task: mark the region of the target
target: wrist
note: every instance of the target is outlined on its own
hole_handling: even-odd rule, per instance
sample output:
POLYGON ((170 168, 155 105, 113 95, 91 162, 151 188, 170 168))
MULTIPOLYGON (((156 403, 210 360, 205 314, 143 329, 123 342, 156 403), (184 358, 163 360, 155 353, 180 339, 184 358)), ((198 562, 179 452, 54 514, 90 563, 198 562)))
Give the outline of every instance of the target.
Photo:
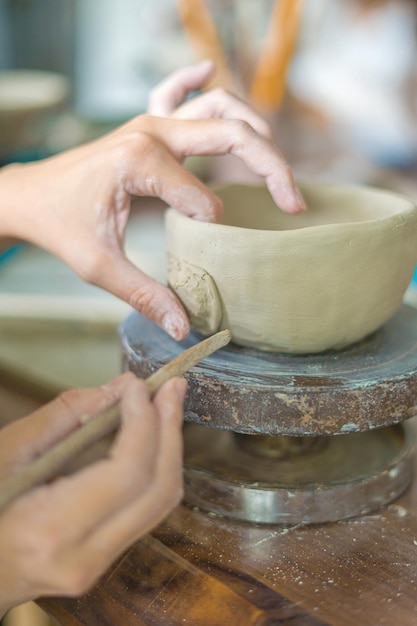
POLYGON ((26 164, 14 163, 0 168, 0 237, 20 238, 21 223, 22 219, 20 207, 25 203, 29 203, 29 199, 25 200, 26 193, 25 176, 25 170, 28 166, 26 164))

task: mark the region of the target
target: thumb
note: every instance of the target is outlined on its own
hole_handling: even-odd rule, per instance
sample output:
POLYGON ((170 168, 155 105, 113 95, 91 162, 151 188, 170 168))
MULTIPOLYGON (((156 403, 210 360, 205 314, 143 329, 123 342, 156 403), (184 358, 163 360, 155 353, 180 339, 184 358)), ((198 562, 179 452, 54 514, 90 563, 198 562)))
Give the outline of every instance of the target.
POLYGON ((144 273, 122 254, 118 254, 114 256, 109 256, 101 265, 99 274, 95 276, 94 284, 113 294, 159 325, 172 337, 176 340, 184 339, 189 333, 189 322, 186 312, 178 299, 168 287, 162 285, 144 273))

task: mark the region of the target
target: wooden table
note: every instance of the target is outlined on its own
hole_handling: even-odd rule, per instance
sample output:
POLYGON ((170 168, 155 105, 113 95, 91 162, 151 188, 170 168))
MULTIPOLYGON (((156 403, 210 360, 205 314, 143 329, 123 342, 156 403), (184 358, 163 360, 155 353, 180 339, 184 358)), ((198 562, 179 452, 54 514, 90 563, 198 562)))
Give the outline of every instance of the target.
MULTIPOLYGON (((287 624, 293 626, 314 626, 319 625, 346 626, 417 625, 417 480, 411 488, 396 502, 370 515, 348 521, 308 527, 296 526, 287 527, 255 525, 235 522, 180 505, 159 528, 136 544, 107 573, 96 587, 80 599, 43 599, 39 604, 64 625, 112 626, 151 625, 234 626, 287 624)), ((3 419, 15 419, 36 407, 37 400, 3 385, 0 392, 3 419)))
POLYGON ((113 567, 93 590, 81 599, 54 599, 45 601, 41 604, 64 625, 89 624, 134 626, 138 624, 212 626, 292 624, 296 625, 369 626, 402 624, 409 626, 417 623, 417 488, 415 484, 400 500, 373 514, 343 522, 307 527, 264 527, 235 522, 179 506, 153 534, 139 542, 113 567))

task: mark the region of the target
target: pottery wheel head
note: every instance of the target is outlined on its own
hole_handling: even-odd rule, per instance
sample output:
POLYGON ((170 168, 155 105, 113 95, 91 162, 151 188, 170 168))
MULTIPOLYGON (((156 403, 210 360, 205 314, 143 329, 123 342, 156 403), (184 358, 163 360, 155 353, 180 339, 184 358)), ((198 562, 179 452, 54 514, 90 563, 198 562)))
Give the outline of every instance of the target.
MULTIPOLYGON (((400 422, 417 414, 417 310, 404 304, 398 312, 382 329, 348 349, 307 356, 264 352, 231 344, 207 358, 185 375, 188 382, 188 392, 185 405, 186 419, 196 423, 243 433, 299 436, 332 435, 363 431, 400 422)), ((202 339, 194 332, 183 342, 176 342, 152 322, 137 313, 133 313, 122 325, 120 331, 124 357, 124 367, 144 378, 186 349, 202 339)))

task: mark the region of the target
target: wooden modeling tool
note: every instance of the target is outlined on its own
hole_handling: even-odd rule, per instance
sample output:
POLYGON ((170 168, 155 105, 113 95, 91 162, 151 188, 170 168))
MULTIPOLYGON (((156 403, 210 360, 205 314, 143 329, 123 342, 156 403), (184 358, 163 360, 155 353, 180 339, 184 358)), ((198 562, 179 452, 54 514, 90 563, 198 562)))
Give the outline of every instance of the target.
MULTIPOLYGON (((0 512, 19 496, 34 487, 54 478, 74 459, 93 444, 105 436, 117 430, 120 424, 120 407, 117 403, 107 409, 91 417, 76 431, 48 450, 41 456, 9 478, 0 485, 0 512)), ((230 330, 223 330, 194 345, 163 366, 146 379, 151 395, 155 393, 160 386, 169 379, 183 374, 192 367, 211 354, 229 343, 231 338, 230 330)))

